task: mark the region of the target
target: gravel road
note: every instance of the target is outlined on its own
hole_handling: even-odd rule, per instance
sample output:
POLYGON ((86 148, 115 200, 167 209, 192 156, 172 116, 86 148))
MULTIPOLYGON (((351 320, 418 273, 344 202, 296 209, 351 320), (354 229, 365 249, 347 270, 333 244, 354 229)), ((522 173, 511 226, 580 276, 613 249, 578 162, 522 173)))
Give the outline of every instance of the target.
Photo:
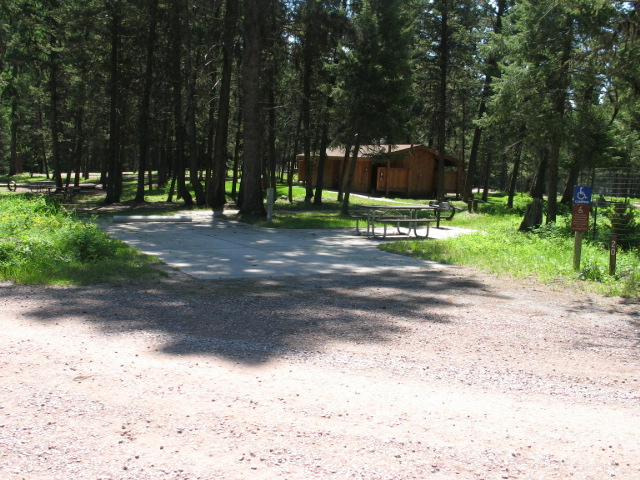
POLYGON ((173 272, 164 280, 115 286, 39 287, 0 284, 0 478, 8 480, 187 479, 568 479, 640 479, 640 318, 638 304, 496 277, 461 268, 441 266, 424 271, 386 272, 371 274, 228 281, 198 280, 173 272))

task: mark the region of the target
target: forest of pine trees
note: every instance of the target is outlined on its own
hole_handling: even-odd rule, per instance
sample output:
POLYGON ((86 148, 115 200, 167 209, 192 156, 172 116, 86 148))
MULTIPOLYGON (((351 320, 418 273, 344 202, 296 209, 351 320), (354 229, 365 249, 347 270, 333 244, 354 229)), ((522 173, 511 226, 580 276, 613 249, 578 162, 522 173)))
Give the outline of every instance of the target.
MULTIPOLYGON (((322 151, 331 146, 356 147, 376 143, 421 143, 462 160, 467 174, 464 198, 493 189, 548 197, 548 220, 555 221, 556 200, 570 202, 569 189, 580 179, 589 178, 597 167, 640 167, 640 3, 636 1, 571 0, 111 0, 4 0, 0 6, 0 174, 47 173, 59 184, 78 181, 89 172, 100 172, 108 204, 121 201, 123 172, 138 172, 137 201, 143 202, 149 184, 168 185, 169 196, 190 205, 221 207, 225 202, 225 178, 240 178, 237 200, 242 214, 264 215, 263 187, 288 178, 297 153, 322 161, 322 151)), ((320 204, 322 191, 309 184, 306 199, 320 204)))

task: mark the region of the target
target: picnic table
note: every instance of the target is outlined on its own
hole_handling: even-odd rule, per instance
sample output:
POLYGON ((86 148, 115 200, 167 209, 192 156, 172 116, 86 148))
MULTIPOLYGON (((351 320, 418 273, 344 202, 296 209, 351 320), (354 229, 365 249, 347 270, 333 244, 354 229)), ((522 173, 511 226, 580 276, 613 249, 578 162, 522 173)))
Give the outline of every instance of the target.
POLYGON ((396 235, 410 236, 412 232, 417 238, 428 238, 431 223, 435 223, 439 229, 441 220, 451 220, 455 214, 456 210, 449 202, 430 202, 429 205, 415 204, 411 205, 399 204, 365 205, 360 212, 352 214, 352 218, 356 218, 356 230, 358 234, 362 234, 366 236, 377 237, 376 227, 383 226, 382 238, 386 238, 388 225, 396 226, 396 235), (361 233, 359 221, 365 222, 366 229, 361 233), (418 230, 421 226, 425 231, 423 236, 418 230))
POLYGON ((386 205, 368 205, 362 206, 363 212, 355 216, 357 221, 356 228, 359 234, 360 232, 358 221, 363 220, 366 224, 366 230, 362 233, 367 236, 378 237, 376 227, 382 226, 383 229, 382 238, 386 238, 387 234, 387 227, 391 225, 396 227, 396 234, 407 236, 411 235, 411 231, 418 238, 428 238, 430 224, 438 221, 437 214, 437 207, 425 205, 384 204, 386 205), (421 225, 426 229, 424 235, 418 232, 421 225), (428 212, 428 216, 420 216, 420 212, 428 212))
POLYGON ((52 181, 39 181, 35 182, 31 182, 26 185, 32 192, 40 193, 45 192, 50 193, 56 189, 56 184, 52 181))

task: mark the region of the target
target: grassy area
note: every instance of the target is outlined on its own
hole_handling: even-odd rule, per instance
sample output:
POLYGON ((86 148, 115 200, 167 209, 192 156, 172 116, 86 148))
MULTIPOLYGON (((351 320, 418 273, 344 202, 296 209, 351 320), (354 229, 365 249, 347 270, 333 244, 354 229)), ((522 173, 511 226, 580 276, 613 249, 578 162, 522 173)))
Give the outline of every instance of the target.
MULTIPOLYGON (((555 226, 528 233, 518 233, 518 226, 530 198, 526 195, 515 196, 513 209, 506 206, 506 195, 495 194, 479 206, 480 213, 460 212, 444 225, 475 229, 476 233, 444 240, 405 240, 383 243, 380 248, 392 252, 452 264, 466 265, 507 276, 535 278, 540 281, 575 288, 586 288, 608 294, 640 298, 640 255, 637 242, 618 252, 616 276, 609 276, 607 243, 608 228, 599 228, 599 238, 587 237, 583 243, 580 271, 573 270, 574 237, 570 230, 570 211, 565 205, 559 205, 559 220, 555 226)), ((57 203, 46 196, 30 195, 2 195, 0 224, 0 278, 25 283, 86 283, 124 279, 152 273, 152 259, 139 255, 119 242, 107 238, 91 223, 81 222, 57 203), (14 196, 15 201, 7 204, 7 198, 14 196)), ((336 192, 324 192, 322 206, 304 202, 305 189, 295 185, 292 190, 293 202, 288 201, 288 185, 279 185, 277 189, 274 219, 269 225, 264 219, 255 219, 256 224, 278 228, 355 228, 355 220, 341 216, 336 192)), ((427 203, 427 200, 367 198, 352 194, 350 201, 352 211, 362 205, 388 202, 427 203)), ((168 186, 147 191, 148 210, 156 214, 163 212, 151 206, 167 200, 168 186)), ((124 178, 123 203, 134 199, 136 186, 135 175, 124 178)), ((78 206, 100 203, 101 199, 80 197, 73 201, 78 206)), ((171 205, 163 205, 167 213, 184 208, 179 201, 171 205)), ((26 176, 15 181, 21 182, 43 180, 26 176)), ((452 202, 460 209, 467 208, 463 202, 452 202)), ((636 225, 640 225, 640 211, 636 211, 636 225)), ((145 213, 144 208, 137 207, 136 213, 145 213)))
MULTIPOLYGON (((337 201, 337 193, 329 191, 323 192, 322 205, 316 205, 304 202, 306 190, 302 187, 294 186, 292 190, 293 203, 288 201, 288 187, 284 185, 278 185, 276 193, 275 212, 272 223, 268 223, 263 219, 250 220, 257 225, 279 228, 355 228, 356 221, 340 214, 342 203, 337 201)), ((374 205, 395 202, 410 204, 415 203, 426 204, 428 200, 420 200, 397 198, 372 198, 356 195, 350 195, 350 211, 357 211, 359 206, 366 205, 374 205)))
MULTIPOLYGON (((570 208, 559 204, 559 219, 555 226, 541 228, 531 233, 519 233, 518 228, 530 197, 524 194, 515 196, 513 208, 507 207, 507 197, 501 194, 495 194, 479 207, 480 213, 473 214, 463 211, 456 214, 453 220, 443 225, 474 229, 478 232, 444 240, 402 240, 380 244, 380 248, 386 251, 451 264, 472 266, 491 273, 520 278, 534 278, 539 281, 569 288, 582 288, 606 294, 640 298, 640 253, 637 246, 618 251, 616 275, 609 276, 609 255, 606 243, 608 229, 603 227, 604 219, 602 219, 598 237, 592 238, 588 234, 583 242, 580 271, 573 269, 574 237, 570 228, 570 208)), ((304 203, 304 188, 295 187, 294 192, 294 205, 280 199, 276 203, 276 212, 271 226, 277 228, 353 228, 356 222, 340 216, 336 195, 327 191, 323 196, 323 206, 319 208, 304 203)), ((353 195, 351 204, 354 210, 360 205, 396 201, 404 203, 425 203, 425 200, 393 199, 367 199, 353 195)), ((462 202, 452 202, 459 208, 466 209, 466 204, 462 202)), ((286 195, 286 187, 278 188, 278 195, 286 195)), ((267 225, 266 221, 258 221, 263 225, 267 225)), ((636 223, 640 225, 640 217, 636 223)))
POLYGON ((95 223, 81 221, 62 207, 57 200, 48 196, 18 195, 0 195, 0 279, 23 284, 85 284, 105 282, 114 282, 142 277, 159 275, 159 271, 151 266, 160 263, 157 259, 143 255, 118 240, 111 239, 99 229, 95 223))
MULTIPOLYGON (((587 238, 582 243, 581 267, 577 272, 573 268, 574 238, 570 228, 570 215, 567 211, 554 226, 541 228, 534 232, 520 233, 518 227, 522 219, 521 205, 516 204, 511 212, 506 208, 506 198, 496 195, 480 208, 481 214, 459 213, 448 225, 477 229, 477 232, 449 239, 433 241, 405 240, 382 244, 380 248, 386 251, 449 264, 470 266, 492 273, 519 278, 534 278, 539 281, 574 288, 582 288, 606 294, 640 298, 640 252, 637 246, 618 251, 616 275, 609 276, 609 252, 603 239, 607 229, 601 228, 601 237, 593 239, 587 238)), ((523 196, 522 202, 528 200, 523 196)))

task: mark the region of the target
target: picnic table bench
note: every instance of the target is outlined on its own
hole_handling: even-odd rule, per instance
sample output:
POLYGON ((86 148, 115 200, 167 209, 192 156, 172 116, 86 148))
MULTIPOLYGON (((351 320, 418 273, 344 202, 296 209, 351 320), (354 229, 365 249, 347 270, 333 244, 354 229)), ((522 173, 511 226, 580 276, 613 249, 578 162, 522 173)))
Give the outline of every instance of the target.
POLYGON ((388 226, 395 226, 397 234, 408 236, 412 233, 419 238, 428 238, 430 225, 434 222, 439 229, 441 220, 452 220, 457 210, 450 202, 441 202, 433 201, 426 205, 415 204, 411 205, 396 204, 378 205, 363 205, 360 210, 351 213, 350 218, 356 220, 356 234, 377 237, 376 227, 382 227, 383 231, 381 237, 386 238, 388 231, 388 226), (421 226, 427 228, 423 236, 418 230, 421 226), (366 230, 361 231, 360 221, 365 222, 366 230), (421 213, 426 213, 426 216, 421 216, 421 213))
POLYGON ((408 236, 413 231, 414 235, 419 238, 427 238, 429 233, 429 228, 432 223, 437 221, 436 216, 432 213, 436 211, 435 207, 424 205, 411 205, 390 204, 386 205, 372 205, 362 206, 363 210, 352 216, 356 221, 356 231, 360 234, 359 221, 366 221, 366 230, 365 235, 375 237, 381 236, 376 231, 376 227, 382 226, 383 231, 381 237, 386 239, 388 232, 388 226, 396 226, 396 234, 408 236), (418 230, 420 226, 426 227, 425 235, 421 235, 418 230), (430 215, 426 217, 420 217, 419 212, 429 212, 430 215))

